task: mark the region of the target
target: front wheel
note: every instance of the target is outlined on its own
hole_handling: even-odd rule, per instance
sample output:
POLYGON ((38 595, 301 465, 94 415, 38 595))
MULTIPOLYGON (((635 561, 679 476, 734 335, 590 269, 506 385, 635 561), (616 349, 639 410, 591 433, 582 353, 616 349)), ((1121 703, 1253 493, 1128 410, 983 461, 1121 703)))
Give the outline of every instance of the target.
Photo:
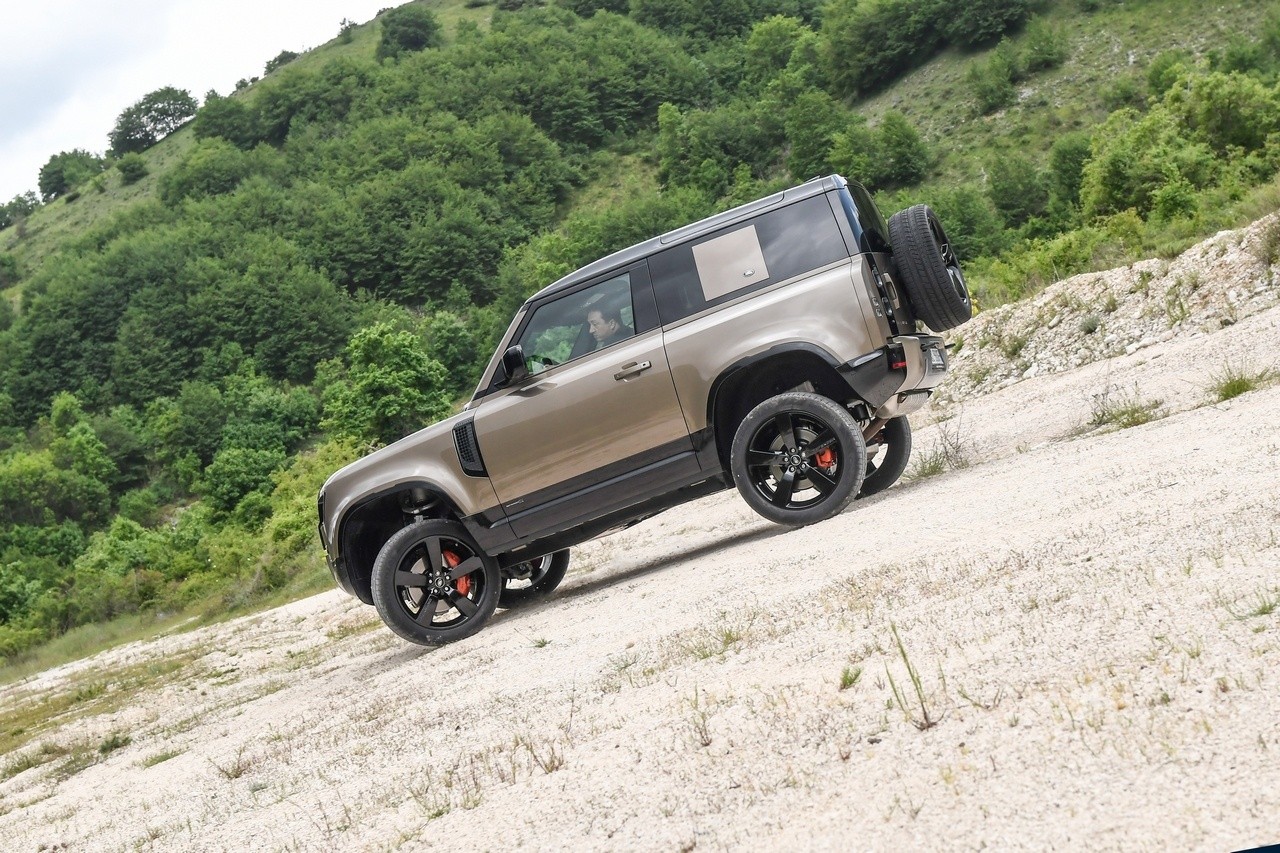
POLYGON ((548 597, 558 586, 565 576, 569 563, 569 550, 565 549, 528 561, 522 562, 503 571, 503 587, 500 598, 500 606, 506 608, 522 606, 548 597))
POLYGON ((731 450, 731 470, 738 489, 750 507, 764 517, 779 524, 799 526, 815 523, 836 515, 846 507, 861 486, 867 462, 867 449, 856 421, 846 408, 829 399, 813 393, 789 392, 768 399, 751 411, 738 427, 731 450))
POLYGON ((500 571, 497 561, 483 552, 459 523, 437 519, 420 521, 400 530, 386 542, 375 560, 371 580, 371 592, 379 615, 394 633, 411 642, 424 645, 437 645, 462 639, 477 632, 493 613, 499 597, 500 571))

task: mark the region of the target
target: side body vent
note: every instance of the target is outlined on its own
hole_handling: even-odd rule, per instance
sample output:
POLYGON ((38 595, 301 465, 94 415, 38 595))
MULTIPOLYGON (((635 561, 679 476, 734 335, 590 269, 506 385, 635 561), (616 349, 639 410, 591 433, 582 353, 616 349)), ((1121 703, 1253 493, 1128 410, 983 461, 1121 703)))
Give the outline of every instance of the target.
POLYGON ((466 474, 476 477, 483 477, 487 475, 478 445, 472 420, 467 420, 454 427, 453 432, 455 446, 462 469, 466 474))

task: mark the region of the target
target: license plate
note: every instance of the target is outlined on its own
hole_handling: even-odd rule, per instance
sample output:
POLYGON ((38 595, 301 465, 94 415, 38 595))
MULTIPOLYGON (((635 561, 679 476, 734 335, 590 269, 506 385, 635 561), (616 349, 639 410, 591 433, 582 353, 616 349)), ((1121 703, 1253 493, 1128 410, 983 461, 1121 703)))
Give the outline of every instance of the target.
POLYGON ((929 361, 931 369, 946 370, 946 365, 945 358, 941 350, 937 349, 929 349, 929 361))

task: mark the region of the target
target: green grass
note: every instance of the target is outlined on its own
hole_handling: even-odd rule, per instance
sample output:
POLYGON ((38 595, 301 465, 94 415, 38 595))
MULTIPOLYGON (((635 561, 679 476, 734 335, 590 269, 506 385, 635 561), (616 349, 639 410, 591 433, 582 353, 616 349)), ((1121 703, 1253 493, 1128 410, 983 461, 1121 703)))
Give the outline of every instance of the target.
POLYGON ((1163 400, 1143 398, 1136 388, 1131 392, 1125 392, 1113 387, 1109 387, 1101 393, 1094 396, 1091 416, 1088 424, 1092 427, 1111 427, 1123 429, 1141 425, 1159 418, 1163 400))
POLYGON ((1215 401, 1223 402, 1253 391, 1272 383, 1276 375, 1270 370, 1253 371, 1240 364, 1233 364, 1229 359, 1220 370, 1212 376, 1208 391, 1215 401))

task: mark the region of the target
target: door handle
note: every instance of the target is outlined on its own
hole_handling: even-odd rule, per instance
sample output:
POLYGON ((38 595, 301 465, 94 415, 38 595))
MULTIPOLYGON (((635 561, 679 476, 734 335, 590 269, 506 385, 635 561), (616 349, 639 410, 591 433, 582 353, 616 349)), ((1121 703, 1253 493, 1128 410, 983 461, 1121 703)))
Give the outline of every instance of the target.
POLYGON ((631 362, 622 366, 620 370, 613 375, 616 381, 625 381, 638 375, 642 372, 652 367, 651 361, 643 361, 641 362, 631 362))

